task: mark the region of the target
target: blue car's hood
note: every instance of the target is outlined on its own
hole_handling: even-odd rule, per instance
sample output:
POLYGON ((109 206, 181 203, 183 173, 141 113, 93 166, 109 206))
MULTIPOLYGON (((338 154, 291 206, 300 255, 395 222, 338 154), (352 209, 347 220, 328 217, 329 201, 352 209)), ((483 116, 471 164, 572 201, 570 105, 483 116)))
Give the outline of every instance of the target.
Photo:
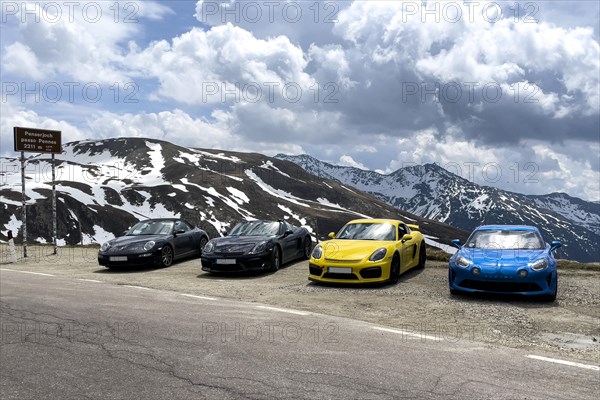
POLYGON ((474 264, 495 266, 498 265, 522 265, 536 260, 547 254, 547 249, 537 250, 507 250, 485 249, 479 249, 465 248, 463 247, 457 254, 473 261, 474 264))

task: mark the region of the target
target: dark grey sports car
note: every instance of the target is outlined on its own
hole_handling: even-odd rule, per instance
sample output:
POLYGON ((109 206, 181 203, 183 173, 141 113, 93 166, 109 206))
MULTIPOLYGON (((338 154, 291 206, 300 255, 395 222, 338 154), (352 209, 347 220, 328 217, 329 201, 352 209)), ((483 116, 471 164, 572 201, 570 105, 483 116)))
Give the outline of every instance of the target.
POLYGON ((247 221, 237 224, 226 237, 211 239, 205 247, 201 257, 202 270, 209 272, 234 272, 258 270, 266 270, 277 271, 281 265, 290 261, 301 258, 309 259, 312 248, 312 239, 306 228, 294 226, 285 221, 279 221, 247 221))
POLYGON ((121 266, 127 266, 149 264, 165 267, 170 266, 175 260, 190 256, 202 254, 202 250, 208 241, 208 235, 202 230, 181 219, 152 219, 139 222, 121 236, 103 244, 98 254, 98 264, 111 268, 121 266))

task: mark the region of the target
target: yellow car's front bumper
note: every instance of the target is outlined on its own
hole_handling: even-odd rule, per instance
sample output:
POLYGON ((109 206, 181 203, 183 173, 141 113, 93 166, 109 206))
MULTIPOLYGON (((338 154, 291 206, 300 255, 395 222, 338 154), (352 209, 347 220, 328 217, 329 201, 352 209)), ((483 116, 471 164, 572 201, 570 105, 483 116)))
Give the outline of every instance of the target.
POLYGON ((355 284, 384 282, 388 281, 390 276, 390 271, 391 259, 385 258, 381 261, 355 264, 333 263, 329 263, 324 260, 314 260, 312 257, 309 264, 309 274, 308 279, 312 281, 334 283, 344 283, 355 284))

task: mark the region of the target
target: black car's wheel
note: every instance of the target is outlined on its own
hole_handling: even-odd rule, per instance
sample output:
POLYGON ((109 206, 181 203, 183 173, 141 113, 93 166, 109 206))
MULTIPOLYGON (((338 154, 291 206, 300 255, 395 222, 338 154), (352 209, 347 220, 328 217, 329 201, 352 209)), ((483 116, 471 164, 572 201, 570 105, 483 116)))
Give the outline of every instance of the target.
POLYGON ((425 242, 421 242, 420 247, 419 254, 419 258, 417 267, 418 269, 422 269, 425 267, 426 257, 426 247, 425 242))
POLYGON ((390 266, 390 274, 389 281, 387 281, 391 284, 395 284, 398 282, 400 274, 400 259, 398 255, 399 254, 394 254, 390 266))
POLYGON ((281 264, 281 260, 280 251, 278 246, 274 246, 271 256, 271 266, 270 270, 274 272, 278 270, 279 269, 281 264))
POLYGON ((198 255, 201 256, 204 248, 208 241, 208 240, 206 237, 202 236, 200 240, 198 251, 198 255))
POLYGON ((165 245, 162 250, 161 253, 161 257, 160 261, 162 267, 168 267, 172 264, 174 256, 172 247, 169 245, 165 245))
POLYGON ((311 238, 306 237, 304 241, 304 245, 303 250, 304 248, 303 255, 304 259, 310 259, 312 247, 312 243, 310 239, 311 238))

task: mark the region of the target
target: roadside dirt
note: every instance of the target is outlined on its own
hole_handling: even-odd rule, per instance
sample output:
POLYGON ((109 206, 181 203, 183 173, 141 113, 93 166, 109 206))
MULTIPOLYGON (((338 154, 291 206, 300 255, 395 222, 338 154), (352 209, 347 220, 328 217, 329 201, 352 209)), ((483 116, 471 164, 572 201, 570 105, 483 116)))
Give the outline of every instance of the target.
POLYGON ((307 281, 308 266, 306 261, 289 264, 276 273, 244 275, 211 275, 201 271, 199 259, 183 261, 165 269, 140 268, 111 271, 98 265, 96 259, 97 250, 93 248, 60 248, 58 256, 52 255, 52 247, 30 246, 27 260, 20 257, 17 264, 7 264, 7 245, 0 245, 0 268, 38 272, 83 279, 92 279, 117 284, 135 285, 165 290, 255 302, 362 320, 452 341, 471 341, 541 351, 564 357, 572 357, 598 363, 600 358, 600 270, 559 270, 559 290, 557 302, 546 303, 510 296, 450 296, 447 286, 447 262, 429 261, 423 271, 410 271, 402 276, 398 284, 363 288, 321 286, 307 281))

